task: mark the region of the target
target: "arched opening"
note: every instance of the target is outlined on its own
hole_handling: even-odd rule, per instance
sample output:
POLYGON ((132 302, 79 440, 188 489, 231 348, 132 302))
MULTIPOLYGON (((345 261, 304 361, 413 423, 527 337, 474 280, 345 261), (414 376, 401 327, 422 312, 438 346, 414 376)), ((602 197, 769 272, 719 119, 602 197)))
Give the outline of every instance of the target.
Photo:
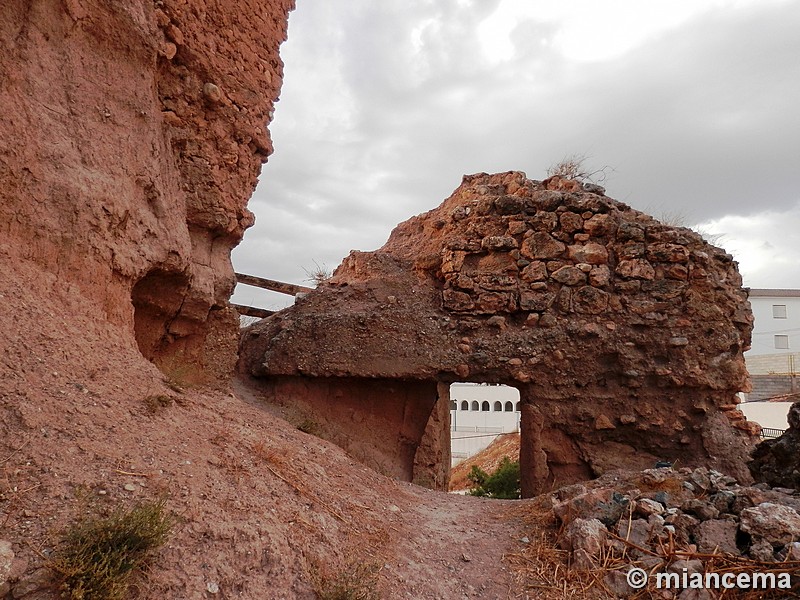
POLYGON ((457 401, 453 400, 451 402, 451 410, 454 411, 458 409, 457 401))
MULTIPOLYGON (((458 382, 450 385, 450 394, 452 398, 457 398, 462 407, 471 407, 470 412, 458 412, 458 418, 451 421, 451 464, 454 466, 482 451, 503 434, 509 434, 519 431, 519 413, 512 412, 514 407, 520 400, 520 392, 516 387, 486 383, 470 383, 458 382)), ((519 458, 514 454, 508 457, 514 462, 519 458)))
POLYGON ((468 411, 469 409, 469 401, 465 400, 464 399, 461 403, 461 410, 464 411, 468 411))
POLYGON ((520 402, 517 402, 515 407, 515 411, 518 412, 520 412, 520 402))

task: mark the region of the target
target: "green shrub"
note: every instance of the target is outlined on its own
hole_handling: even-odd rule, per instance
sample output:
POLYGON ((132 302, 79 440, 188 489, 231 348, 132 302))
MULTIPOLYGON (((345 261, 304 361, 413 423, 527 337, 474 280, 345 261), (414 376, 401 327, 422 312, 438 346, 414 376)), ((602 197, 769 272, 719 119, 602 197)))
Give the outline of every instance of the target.
POLYGON ((120 600, 125 596, 132 575, 144 565, 156 549, 166 541, 173 524, 172 517, 166 513, 164 500, 140 503, 127 510, 119 509, 105 518, 93 517, 76 522, 67 530, 51 565, 58 575, 62 597, 71 600, 120 600))
POLYGON ((520 466, 518 461, 512 461, 506 456, 501 461, 497 469, 490 475, 474 464, 467 478, 472 482, 472 487, 469 493, 474 496, 484 496, 499 499, 520 499, 520 466))

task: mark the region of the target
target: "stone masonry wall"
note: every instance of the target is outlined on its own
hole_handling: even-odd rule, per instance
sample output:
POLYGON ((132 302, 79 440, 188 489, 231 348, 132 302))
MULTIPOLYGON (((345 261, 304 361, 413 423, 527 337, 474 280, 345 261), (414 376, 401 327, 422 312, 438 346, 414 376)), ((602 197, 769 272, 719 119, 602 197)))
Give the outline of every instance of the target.
POLYGON ((543 182, 528 180, 522 172, 466 176, 461 186, 438 208, 400 224, 382 249, 369 253, 352 252, 327 283, 289 309, 252 327, 241 343, 241 368, 257 376, 336 377, 373 377, 502 383, 519 387, 523 403, 537 408, 521 413, 542 421, 539 427, 523 422, 523 431, 540 432, 523 438, 524 456, 546 455, 547 461, 531 460, 526 477, 542 487, 597 475, 615 467, 646 468, 661 460, 709 466, 748 479, 745 458, 757 428, 736 410, 736 392, 749 390, 742 352, 749 347, 752 315, 733 259, 688 229, 668 226, 605 196, 602 188, 554 178, 543 182), (525 447, 535 437, 540 448, 525 447))

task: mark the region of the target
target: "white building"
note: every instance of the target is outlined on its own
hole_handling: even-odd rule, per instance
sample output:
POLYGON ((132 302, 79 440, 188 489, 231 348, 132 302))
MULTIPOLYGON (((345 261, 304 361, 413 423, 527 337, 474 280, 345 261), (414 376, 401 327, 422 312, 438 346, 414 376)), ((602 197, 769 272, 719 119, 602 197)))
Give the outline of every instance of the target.
POLYGON ((455 383, 450 386, 451 410, 451 452, 453 465, 475 454, 490 444, 498 434, 519 431, 520 409, 520 395, 518 390, 512 387, 501 385, 462 383, 455 383))
POLYGON ((752 348, 746 354, 746 358, 768 355, 800 355, 800 290, 788 289, 751 289, 749 297, 755 321, 752 339, 752 348))
POLYGON ((745 353, 745 359, 754 389, 747 396, 747 401, 755 401, 779 398, 792 401, 792 395, 800 392, 798 384, 797 372, 800 367, 800 290, 790 289, 751 289, 749 297, 755 321, 752 336, 752 348, 745 353))

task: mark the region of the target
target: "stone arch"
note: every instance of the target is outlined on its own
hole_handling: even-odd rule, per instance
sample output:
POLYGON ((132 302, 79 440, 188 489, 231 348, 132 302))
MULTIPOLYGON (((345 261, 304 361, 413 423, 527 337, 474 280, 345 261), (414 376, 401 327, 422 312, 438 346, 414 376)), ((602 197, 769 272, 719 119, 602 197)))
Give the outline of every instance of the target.
MULTIPOLYGON (((737 392, 749 389, 742 352, 749 347, 752 316, 733 258, 688 229, 668 226, 604 195, 603 189, 557 178, 536 182, 517 172, 465 176, 461 186, 438 208, 399 224, 384 247, 369 253, 351 252, 329 281, 294 306, 251 328, 242 338, 241 368, 258 377, 296 377, 300 381, 348 377, 447 384, 453 381, 478 381, 516 386, 520 391, 522 477, 526 494, 599 475, 614 467, 648 468, 661 459, 711 467, 749 481, 745 462, 755 431, 735 409, 737 392)), ((424 446, 427 442, 417 437, 408 443, 424 446)))

